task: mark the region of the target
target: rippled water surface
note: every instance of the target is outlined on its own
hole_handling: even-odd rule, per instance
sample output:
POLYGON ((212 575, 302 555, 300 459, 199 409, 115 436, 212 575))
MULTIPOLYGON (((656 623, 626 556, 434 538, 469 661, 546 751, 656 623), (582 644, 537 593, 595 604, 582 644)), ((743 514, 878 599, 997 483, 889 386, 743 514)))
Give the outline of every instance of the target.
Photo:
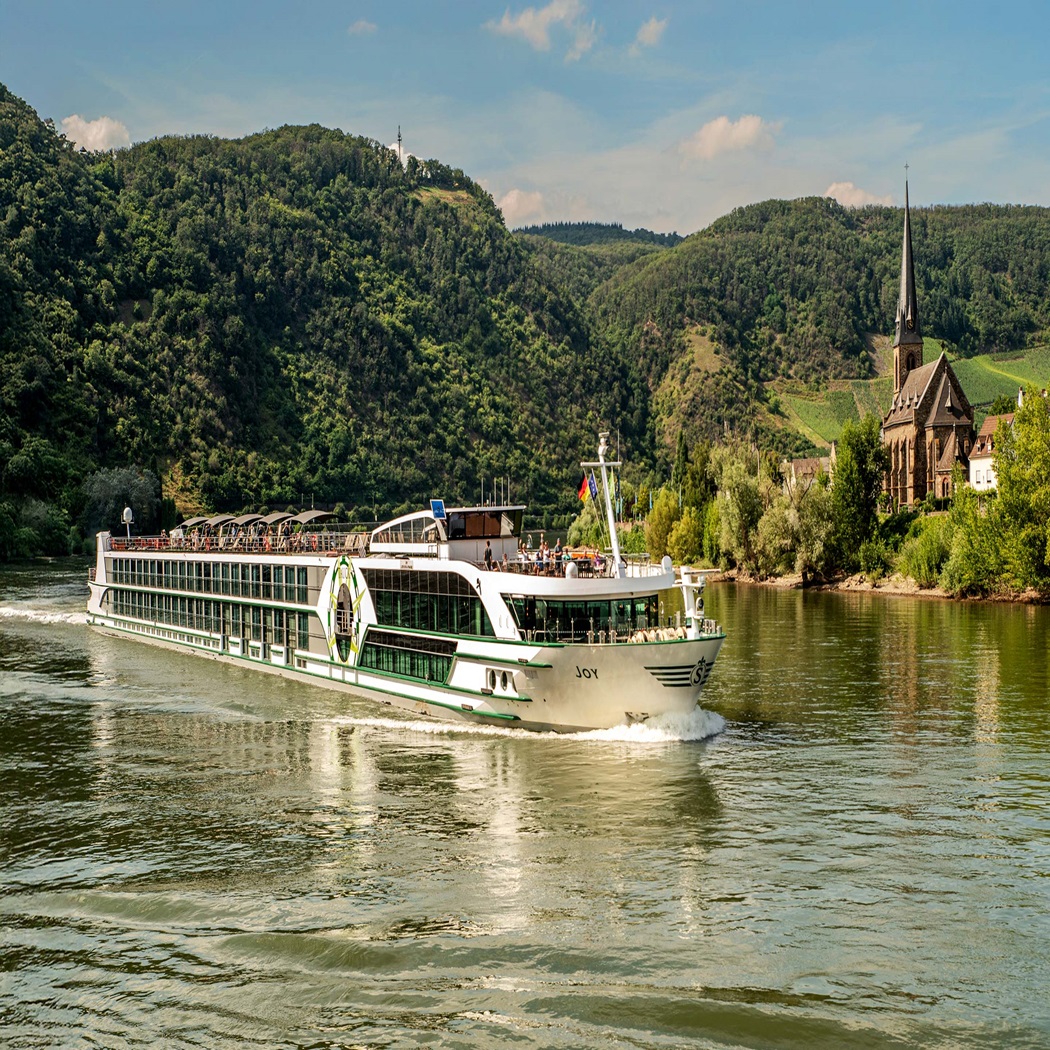
POLYGON ((0 572, 0 1044, 5 1046, 442 1047, 1044 1047, 1050 1044, 1050 886, 1048 610, 849 595, 813 595, 715 585, 707 603, 730 633, 704 698, 711 714, 684 724, 560 738, 395 719, 365 701, 95 633, 84 625, 81 566, 0 572))

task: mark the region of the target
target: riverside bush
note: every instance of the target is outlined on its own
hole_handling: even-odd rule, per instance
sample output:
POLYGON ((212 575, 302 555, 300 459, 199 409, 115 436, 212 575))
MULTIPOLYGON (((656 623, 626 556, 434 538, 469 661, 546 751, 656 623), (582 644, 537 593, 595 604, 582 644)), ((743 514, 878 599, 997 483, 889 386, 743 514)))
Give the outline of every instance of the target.
POLYGON ((949 551, 944 538, 944 519, 939 517, 925 517, 916 521, 902 547, 897 566, 903 573, 916 581, 920 588, 927 589, 937 585, 942 568, 948 557, 949 551))

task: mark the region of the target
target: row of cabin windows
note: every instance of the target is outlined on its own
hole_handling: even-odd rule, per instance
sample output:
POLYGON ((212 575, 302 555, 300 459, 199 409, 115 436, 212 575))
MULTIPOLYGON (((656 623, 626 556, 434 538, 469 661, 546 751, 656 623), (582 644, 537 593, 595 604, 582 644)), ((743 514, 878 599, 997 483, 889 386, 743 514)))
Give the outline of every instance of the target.
POLYGON ((361 668, 376 670, 431 683, 446 683, 451 670, 456 644, 442 641, 397 634, 373 629, 367 634, 358 663, 361 668))
POLYGON ((304 604, 308 603, 307 568, 303 566, 171 559, 121 558, 113 558, 111 565, 111 583, 181 591, 304 604))
POLYGON ((508 602, 518 627, 529 638, 555 641, 586 641, 589 634, 613 631, 621 634, 657 626, 659 622, 659 604, 657 594, 630 599, 602 600, 554 600, 523 596, 509 597, 508 602))
POLYGON ((230 637, 305 650, 309 648, 310 616, 305 613, 220 602, 213 600, 117 589, 111 589, 107 596, 108 611, 114 616, 125 617, 215 634, 223 633, 230 637))
POLYGON ((466 595, 435 594, 380 590, 372 590, 371 594, 378 624, 413 630, 422 630, 454 635, 465 635, 495 637, 495 631, 482 601, 476 594, 466 595))

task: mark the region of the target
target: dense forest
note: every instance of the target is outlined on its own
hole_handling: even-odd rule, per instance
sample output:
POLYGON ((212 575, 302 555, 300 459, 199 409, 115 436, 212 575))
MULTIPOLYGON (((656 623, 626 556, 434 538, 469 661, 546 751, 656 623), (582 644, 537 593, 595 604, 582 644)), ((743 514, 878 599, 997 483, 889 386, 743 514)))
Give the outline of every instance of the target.
POLYGON ((521 240, 509 234, 489 196, 461 172, 434 161, 401 163, 381 144, 315 126, 278 129, 233 142, 203 136, 158 139, 109 156, 80 153, 18 99, 0 87, 0 451, 3 515, 60 531, 78 522, 83 478, 99 468, 132 465, 157 472, 182 512, 313 501, 388 512, 437 494, 456 501, 479 496, 482 480, 508 476, 514 493, 548 511, 571 499, 578 460, 603 420, 628 418, 645 399, 631 388, 630 368, 593 341, 579 307, 548 278, 521 240))
POLYGON ((662 247, 671 247, 681 242, 683 238, 677 232, 659 233, 643 228, 626 231, 620 223, 575 222, 553 222, 517 228, 517 232, 529 235, 542 236, 559 242, 578 246, 606 244, 627 241, 650 244, 662 247))
MULTIPOLYGON (((685 240, 598 224, 557 224, 511 233, 489 195, 462 172, 435 160, 402 163, 380 143, 316 126, 282 128, 231 141, 205 136, 161 138, 107 155, 82 152, 0 85, 0 557, 73 546, 94 521, 88 503, 100 470, 157 477, 180 512, 315 503, 341 506, 357 519, 413 507, 430 495, 472 500, 493 477, 510 477, 512 497, 529 501, 541 520, 564 519, 573 511, 577 461, 591 452, 600 425, 618 429, 629 460, 656 474, 669 467, 679 442, 733 433, 785 453, 808 451, 806 439, 763 428, 773 405, 767 384, 779 376, 805 383, 874 373, 871 334, 893 330, 902 214, 894 208, 845 209, 826 199, 771 201, 740 209, 685 240)), ((923 331, 961 354, 1018 348, 1049 327, 1050 209, 989 206, 912 211, 923 331)))

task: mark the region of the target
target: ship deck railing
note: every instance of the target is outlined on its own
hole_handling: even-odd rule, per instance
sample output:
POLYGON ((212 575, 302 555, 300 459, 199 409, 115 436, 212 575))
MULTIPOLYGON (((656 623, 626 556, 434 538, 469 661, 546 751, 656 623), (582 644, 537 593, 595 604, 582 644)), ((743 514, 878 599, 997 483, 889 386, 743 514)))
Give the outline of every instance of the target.
MULTIPOLYGON (((605 645, 682 640, 688 636, 679 613, 650 626, 610 626, 595 628, 592 624, 580 625, 576 623, 567 628, 556 626, 522 630, 523 639, 528 642, 547 643, 605 645)), ((720 625, 713 619, 703 619, 698 624, 700 636, 715 636, 722 633, 720 625)))
MULTIPOLYGON (((158 536, 110 536, 109 549, 115 552, 156 552, 257 554, 280 555, 321 554, 333 556, 343 553, 362 556, 369 553, 369 534, 357 527, 330 525, 313 528, 307 527, 293 533, 283 533, 276 529, 255 532, 249 529, 236 532, 211 533, 194 530, 183 536, 162 534, 158 536)), ((483 562, 473 563, 479 570, 514 573, 527 576, 564 577, 567 565, 574 564, 578 576, 587 579, 612 576, 612 555, 573 555, 570 560, 552 555, 548 560, 540 560, 535 552, 527 551, 503 563, 495 560, 490 567, 483 562)), ((662 575, 665 571, 659 563, 652 563, 647 555, 622 556, 626 578, 643 578, 662 575)))
POLYGON ((290 533, 281 533, 279 529, 255 532, 248 530, 235 533, 204 533, 193 531, 185 535, 134 536, 130 537, 115 535, 110 538, 110 549, 114 551, 202 553, 273 554, 311 554, 320 553, 332 555, 343 553, 362 555, 368 550, 368 533, 348 527, 329 526, 315 529, 306 528, 290 533))
MULTIPOLYGON (((505 572, 532 576, 565 577, 567 566, 574 565, 578 576, 583 578, 612 577, 613 561, 611 556, 600 556, 574 555, 567 559, 555 556, 543 562, 532 557, 509 559, 504 563, 495 560, 490 567, 483 562, 475 563, 477 568, 497 572, 505 572)), ((652 563, 647 556, 623 557, 626 578, 640 578, 663 575, 665 571, 662 565, 652 563)))

